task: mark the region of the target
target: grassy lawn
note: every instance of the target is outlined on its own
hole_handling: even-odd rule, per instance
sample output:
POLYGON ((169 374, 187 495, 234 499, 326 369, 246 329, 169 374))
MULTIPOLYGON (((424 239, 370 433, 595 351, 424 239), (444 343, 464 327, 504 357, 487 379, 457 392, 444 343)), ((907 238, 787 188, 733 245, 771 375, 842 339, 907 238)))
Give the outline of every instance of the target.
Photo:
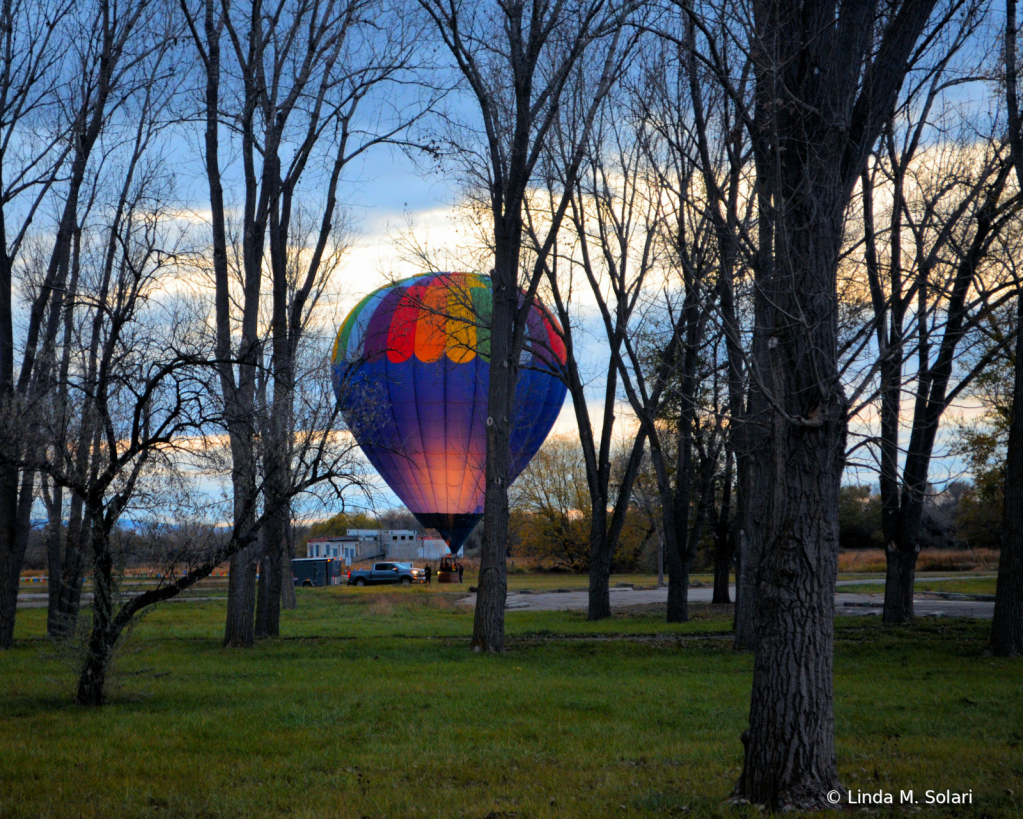
MULTIPOLYGON (((950 580, 929 580, 925 578, 917 578, 914 585, 915 592, 944 592, 991 595, 995 594, 997 577, 989 577, 971 578, 967 577, 950 580)), ((873 582, 839 587, 838 591, 852 593, 882 594, 885 590, 885 582, 873 582)))
MULTIPOLYGON (((508 577, 508 586, 511 591, 526 589, 537 591, 553 591, 560 588, 584 590, 589 588, 589 574, 533 573, 523 573, 509 572, 508 577)), ((657 588, 657 576, 644 574, 611 575, 610 584, 612 588, 617 584, 631 584, 636 587, 657 588)), ((693 575, 690 580, 713 584, 712 575, 693 575)), ((466 572, 464 579, 466 583, 470 582, 470 574, 466 572)), ((473 573, 471 580, 474 585, 477 581, 477 576, 473 573)), ((664 581, 667 583, 667 574, 664 581)))
MULTIPOLYGON (((43 637, 46 610, 26 609, 18 614, 17 646, 0 661, 0 818, 29 817, 453 817, 503 819, 512 817, 755 816, 756 812, 727 802, 741 763, 740 735, 748 713, 753 658, 730 649, 728 618, 697 606, 693 623, 667 626, 657 611, 638 609, 601 624, 588 624, 580 612, 509 612, 509 651, 500 656, 477 656, 466 650, 473 616, 436 587, 429 590, 301 589, 299 610, 284 613, 281 638, 247 651, 224 651, 219 644, 226 604, 216 601, 162 606, 137 626, 121 656, 109 706, 94 711, 71 706, 71 663, 43 637)), ((1017 818, 1023 810, 1023 663, 984 657, 988 623, 938 620, 890 631, 873 619, 839 619, 835 669, 837 752, 843 783, 853 789, 973 790, 974 805, 956 815, 1017 818)))

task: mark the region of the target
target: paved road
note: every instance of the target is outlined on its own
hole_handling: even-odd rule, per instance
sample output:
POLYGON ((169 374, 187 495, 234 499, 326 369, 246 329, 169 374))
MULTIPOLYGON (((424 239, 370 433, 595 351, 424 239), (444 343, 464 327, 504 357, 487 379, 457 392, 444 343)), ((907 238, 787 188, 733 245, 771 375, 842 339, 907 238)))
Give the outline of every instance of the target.
MULTIPOLYGON (((508 595, 506 607, 510 610, 556 611, 586 610, 588 602, 587 590, 582 589, 572 591, 532 593, 512 592, 508 595)), ((989 619, 993 617, 994 602, 984 600, 948 599, 916 595, 914 608, 917 616, 938 616, 971 617, 989 619)), ((883 606, 883 595, 838 592, 836 594, 836 615, 879 615, 883 606)), ((659 589, 611 588, 611 604, 613 608, 667 603, 667 591, 666 587, 659 589)), ((18 599, 17 608, 43 608, 47 606, 47 593, 20 593, 18 599)), ((709 603, 712 598, 712 588, 705 587, 689 589, 689 601, 709 603)), ((169 602, 196 602, 228 599, 223 596, 177 596, 169 602)), ((874 581, 860 580, 837 581, 836 587, 851 586, 874 581)), ((462 605, 475 606, 476 594, 471 594, 457 602, 462 605)), ((958 580, 964 576, 926 577, 927 581, 958 580)), ((91 601, 91 594, 85 594, 82 602, 91 601)), ((734 586, 729 590, 734 600, 734 586)))
MULTIPOLYGON (((587 608, 587 591, 529 593, 509 592, 506 605, 508 610, 553 611, 583 610, 587 608)), ((989 601, 937 599, 916 595, 914 605, 916 616, 938 616, 992 618, 994 603, 989 601)), ((838 592, 836 596, 836 615, 880 615, 883 604, 883 595, 846 593, 838 592)), ((611 607, 615 608, 667 603, 667 587, 657 589, 611 588, 611 607)), ((709 603, 712 598, 712 588, 689 589, 689 601, 709 603)), ((475 606, 476 595, 472 594, 457 602, 467 606, 475 606)), ((844 581, 848 585, 864 581, 844 581)), ((734 600, 734 586, 730 592, 734 600)))

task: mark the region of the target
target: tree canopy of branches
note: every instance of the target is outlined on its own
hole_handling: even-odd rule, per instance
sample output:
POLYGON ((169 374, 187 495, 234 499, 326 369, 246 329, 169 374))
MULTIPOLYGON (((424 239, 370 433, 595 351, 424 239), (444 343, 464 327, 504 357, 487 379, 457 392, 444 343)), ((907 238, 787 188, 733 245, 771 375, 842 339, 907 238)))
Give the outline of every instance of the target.
POLYGON ((616 78, 622 51, 622 23, 631 5, 619 7, 604 0, 590 0, 577 4, 539 4, 517 0, 483 3, 419 0, 479 111, 480 125, 459 130, 463 138, 474 134, 458 148, 468 161, 469 188, 486 207, 492 220, 493 290, 490 343, 491 363, 488 390, 486 485, 480 577, 472 644, 479 651, 503 651, 504 613, 507 585, 505 558, 509 516, 508 489, 510 431, 520 352, 526 340, 526 319, 566 211, 588 133, 599 104, 616 78), (525 201, 567 90, 574 83, 585 83, 590 103, 581 119, 571 160, 566 167, 560 202, 530 265, 523 256, 525 201))
POLYGON ((211 264, 207 266, 215 294, 214 335, 224 421, 230 439, 235 528, 252 538, 232 559, 224 645, 249 647, 255 637, 278 634, 281 593, 292 581, 287 545, 290 514, 288 506, 299 345, 344 248, 343 216, 338 203, 343 170, 357 157, 379 144, 404 142, 409 126, 429 105, 429 97, 389 92, 411 83, 417 27, 399 3, 371 0, 320 3, 309 0, 290 0, 269 6, 257 1, 246 7, 182 0, 180 6, 198 63, 202 119, 205 123, 203 151, 211 211, 211 264), (261 533, 251 526, 259 471, 263 470, 270 503, 278 510, 261 533), (225 194, 225 176, 233 170, 243 181, 237 219, 225 194), (239 167, 222 165, 222 151, 236 147, 239 167), (260 322, 267 292, 270 298, 269 326, 260 322), (255 583, 258 561, 263 563, 257 608, 255 583), (386 33, 379 32, 376 18, 390 19, 386 33), (315 186, 315 195, 305 196, 304 185, 315 186))

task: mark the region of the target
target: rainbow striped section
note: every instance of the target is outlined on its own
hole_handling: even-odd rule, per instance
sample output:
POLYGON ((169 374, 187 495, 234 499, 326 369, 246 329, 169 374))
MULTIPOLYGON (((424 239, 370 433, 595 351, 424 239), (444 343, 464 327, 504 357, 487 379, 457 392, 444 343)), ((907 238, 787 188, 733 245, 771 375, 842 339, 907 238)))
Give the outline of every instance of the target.
MULTIPOLYGON (((412 358, 425 363, 436 362, 445 356, 454 363, 468 363, 478 356, 489 363, 490 343, 489 327, 492 309, 492 284, 490 278, 469 273, 449 272, 422 274, 378 289, 361 300, 344 321, 338 333, 333 354, 333 364, 377 361, 385 357, 392 363, 402 363, 412 358)), ((529 315, 529 337, 535 348, 546 347, 549 353, 535 351, 543 360, 552 355, 561 364, 565 364, 566 352, 557 322, 537 299, 529 315)))

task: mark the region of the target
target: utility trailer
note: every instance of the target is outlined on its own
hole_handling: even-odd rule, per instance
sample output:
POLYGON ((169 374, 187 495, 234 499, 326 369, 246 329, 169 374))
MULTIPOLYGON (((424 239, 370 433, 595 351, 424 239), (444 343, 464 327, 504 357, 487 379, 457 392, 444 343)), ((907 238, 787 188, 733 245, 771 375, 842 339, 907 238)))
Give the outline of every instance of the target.
POLYGON ((339 558, 300 558, 292 560, 292 569, 295 586, 316 586, 341 585, 346 568, 345 561, 339 558))

